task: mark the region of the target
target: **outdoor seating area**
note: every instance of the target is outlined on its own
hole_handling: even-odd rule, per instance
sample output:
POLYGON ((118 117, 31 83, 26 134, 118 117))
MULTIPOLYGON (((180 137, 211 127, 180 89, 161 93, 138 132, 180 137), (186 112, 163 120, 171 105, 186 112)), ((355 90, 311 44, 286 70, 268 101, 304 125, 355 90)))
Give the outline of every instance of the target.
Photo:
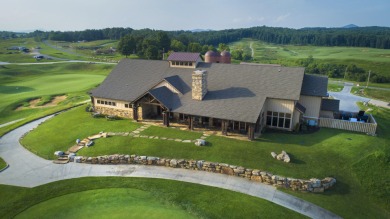
POLYGON ((319 127, 333 128, 347 130, 351 131, 362 132, 371 135, 376 135, 377 124, 374 118, 371 114, 366 114, 365 111, 351 112, 342 111, 335 114, 334 119, 328 118, 319 118, 319 127))

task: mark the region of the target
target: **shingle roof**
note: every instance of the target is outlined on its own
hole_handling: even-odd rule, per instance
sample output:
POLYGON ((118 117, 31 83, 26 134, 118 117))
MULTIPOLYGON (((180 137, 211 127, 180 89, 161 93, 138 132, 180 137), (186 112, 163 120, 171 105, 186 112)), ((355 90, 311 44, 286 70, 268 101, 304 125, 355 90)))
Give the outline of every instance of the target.
POLYGON ((328 79, 329 78, 321 76, 309 75, 305 74, 303 80, 302 88, 301 93, 303 95, 312 96, 316 96, 327 97, 328 95, 327 91, 328 79))
POLYGON ((150 94, 155 98, 162 104, 168 108, 171 109, 173 105, 174 102, 179 100, 178 94, 174 93, 166 87, 164 86, 150 90, 148 93, 150 94))
POLYGON ((321 110, 328 111, 338 112, 339 110, 340 100, 334 99, 322 99, 321 106, 321 110))
POLYGON ((200 53, 196 53, 180 52, 174 52, 172 53, 171 53, 167 60, 170 61, 181 61, 196 62, 198 59, 200 55, 200 53))
POLYGON ((156 98, 167 104, 172 112, 183 113, 193 115, 255 123, 259 115, 264 103, 267 98, 299 100, 304 73, 304 68, 296 67, 284 67, 241 65, 212 63, 200 62, 196 68, 207 71, 208 77, 208 91, 202 101, 193 100, 191 92, 192 80, 192 72, 197 69, 179 68, 171 68, 167 61, 123 59, 107 77, 100 86, 91 91, 91 95, 95 97, 127 101, 131 102, 144 94, 149 93, 157 96, 156 98), (167 92, 167 90, 157 89, 149 91, 153 87, 164 79, 181 91, 182 94, 168 94, 176 100, 171 102, 158 94, 160 92, 167 92))

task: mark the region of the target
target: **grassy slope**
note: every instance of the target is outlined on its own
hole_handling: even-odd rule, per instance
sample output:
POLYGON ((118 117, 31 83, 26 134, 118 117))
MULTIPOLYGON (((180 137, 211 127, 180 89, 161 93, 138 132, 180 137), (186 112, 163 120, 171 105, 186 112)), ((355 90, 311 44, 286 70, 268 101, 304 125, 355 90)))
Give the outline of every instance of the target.
MULTIPOLYGON (((228 139, 223 137, 211 136, 206 139, 209 143, 207 147, 198 147, 192 144, 161 140, 126 137, 114 137, 97 140, 93 147, 82 149, 78 154, 83 155, 98 155, 119 153, 147 155, 171 158, 201 159, 232 164, 269 171, 273 173, 290 177, 308 179, 314 177, 322 178, 328 176, 336 177, 338 183, 334 189, 323 194, 312 194, 292 193, 326 208, 346 218, 361 218, 368 217, 383 218, 390 213, 383 210, 390 206, 388 197, 389 190, 382 186, 390 176, 385 167, 389 165, 389 155, 386 151, 386 145, 390 145, 388 130, 389 125, 390 111, 374 107, 374 114, 379 122, 378 137, 367 136, 362 134, 331 129, 324 129, 313 134, 300 135, 277 133, 266 133, 258 141, 251 142, 228 139), (292 159, 292 163, 287 164, 273 159, 270 155, 271 151, 279 152, 286 149, 292 159), (359 162, 365 163, 366 156, 378 154, 384 154, 380 165, 364 165, 360 167, 359 162), (358 174, 368 172, 382 177, 368 180, 358 174), (371 201, 367 203, 368 196, 371 201), (376 193, 370 193, 373 189, 376 193)), ((43 151, 53 147, 49 142, 58 142, 54 139, 46 143, 43 139, 50 137, 45 134, 48 130, 56 130, 51 126, 60 123, 85 114, 82 110, 77 109, 64 114, 41 126, 26 137, 21 143, 34 147, 38 150, 43 151)), ((86 115, 82 121, 83 125, 96 124, 95 128, 99 130, 96 120, 86 115)), ((103 122, 100 129, 108 131, 107 124, 120 130, 120 125, 114 125, 117 121, 103 122)), ((77 124, 68 123, 67 126, 72 132, 77 133, 83 129, 77 124)), ((170 133, 171 129, 154 127, 163 135, 165 131, 170 133)), ((67 141, 73 142, 75 137, 70 137, 67 141)), ((368 161, 375 160, 371 156, 368 161)))
MULTIPOLYGON (((55 159, 54 152, 60 150, 67 151, 67 149, 75 144, 76 139, 82 139, 100 132, 101 131, 108 131, 117 132, 121 131, 126 132, 132 131, 139 127, 140 124, 131 122, 124 120, 108 121, 104 118, 93 118, 89 113, 85 112, 84 107, 77 107, 79 108, 72 109, 46 122, 39 127, 42 132, 32 132, 22 140, 22 141, 26 148, 47 159, 55 159)), ((95 140, 95 141, 98 142, 104 139, 95 140)))
POLYGON ((149 193, 141 190, 121 188, 112 188, 110 189, 104 189, 90 190, 77 193, 73 193, 47 200, 36 205, 24 211, 14 218, 75 218, 84 215, 88 215, 89 218, 121 218, 126 216, 135 218, 139 217, 156 218, 197 218, 174 205, 165 204, 158 201, 149 193))
MULTIPOLYGON (((268 202, 264 200, 238 193, 221 189, 199 185, 168 180, 135 178, 117 178, 101 177, 99 178, 81 178, 56 182, 29 189, 27 188, 0 185, 0 192, 2 195, 2 202, 0 202, 0 218, 11 218, 28 208, 47 200, 54 201, 49 199, 61 196, 74 193, 99 189, 121 188, 141 190, 144 196, 152 197, 145 201, 152 204, 167 205, 171 208, 178 209, 192 215, 205 218, 244 218, 275 217, 303 218, 303 216, 289 210, 268 202)), ((89 203, 91 208, 99 209, 100 205, 95 206, 90 204, 95 200, 91 198, 89 203)), ((81 199, 74 199, 75 204, 82 203, 81 199)), ((84 217, 86 214, 81 213, 79 216, 84 217)), ((149 215, 141 215, 141 219, 149 215)), ((41 209, 43 214, 47 209, 41 209)), ((67 209, 62 208, 61 211, 67 211, 67 209)), ((125 208, 127 204, 121 207, 125 208)))
POLYGON ((229 45, 233 48, 249 48, 249 44, 253 42, 252 46, 254 49, 254 57, 255 61, 263 63, 278 63, 288 65, 294 64, 297 59, 304 59, 311 55, 312 55, 314 59, 330 63, 343 64, 356 64, 356 65, 373 71, 383 75, 389 75, 390 63, 389 59, 390 55, 390 50, 377 49, 373 48, 349 47, 330 47, 308 46, 282 45, 269 44, 259 41, 248 39, 244 39, 229 45))
POLYGON ((26 117, 44 112, 51 109, 46 108, 36 109, 29 109, 18 111, 13 110, 18 106, 30 99, 51 95, 66 94, 69 98, 61 104, 68 107, 75 103, 89 99, 86 92, 101 82, 114 66, 112 65, 95 65, 79 63, 74 63, 68 64, 67 64, 24 66, 9 65, 0 67, 0 97, 2 100, 0 103, 0 124, 21 118, 26 117))

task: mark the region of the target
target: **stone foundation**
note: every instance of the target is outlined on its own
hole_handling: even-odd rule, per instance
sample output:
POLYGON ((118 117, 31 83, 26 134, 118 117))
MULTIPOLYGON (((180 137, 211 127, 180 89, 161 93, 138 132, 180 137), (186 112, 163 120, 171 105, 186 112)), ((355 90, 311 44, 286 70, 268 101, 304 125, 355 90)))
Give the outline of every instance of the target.
POLYGON ((78 163, 99 164, 132 164, 147 165, 162 166, 174 168, 178 168, 201 171, 204 171, 229 175, 240 177, 277 187, 282 187, 297 191, 320 193, 334 186, 336 179, 331 177, 327 177, 321 180, 319 179, 313 178, 309 180, 297 179, 289 178, 273 174, 265 171, 226 164, 199 160, 169 159, 149 156, 127 155, 120 155, 117 154, 113 155, 109 155, 94 157, 77 156, 70 160, 78 163))
POLYGON ((99 106, 95 106, 95 112, 97 112, 106 115, 113 115, 124 118, 128 118, 132 119, 133 117, 133 111, 130 107, 128 110, 113 108, 99 106))

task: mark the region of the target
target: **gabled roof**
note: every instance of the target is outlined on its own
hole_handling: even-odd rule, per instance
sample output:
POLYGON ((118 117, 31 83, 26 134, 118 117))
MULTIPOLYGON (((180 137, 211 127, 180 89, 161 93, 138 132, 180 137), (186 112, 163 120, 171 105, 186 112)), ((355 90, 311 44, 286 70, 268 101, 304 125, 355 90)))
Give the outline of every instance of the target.
POLYGON ((178 96, 178 94, 174 93, 166 87, 165 86, 161 86, 163 87, 160 87, 150 90, 148 93, 158 100, 159 102, 169 109, 171 109, 173 105, 173 103, 179 99, 178 96))
POLYGON ((329 111, 338 112, 339 110, 340 100, 334 99, 322 99, 321 106, 321 110, 325 111, 329 111))
POLYGON ((170 61, 182 61, 195 62, 199 59, 200 55, 200 53, 196 53, 180 52, 174 52, 172 53, 171 53, 167 60, 170 61))
POLYGON ((318 76, 305 74, 303 80, 302 88, 301 93, 302 95, 313 96, 327 97, 328 96, 327 89, 328 82, 328 78, 323 76, 318 76))
POLYGON ((179 76, 175 75, 173 76, 172 76, 164 78, 164 80, 168 82, 170 84, 178 91, 182 94, 186 92, 190 91, 190 88, 185 86, 182 86, 185 84, 181 78, 179 76))
POLYGON ((123 59, 113 70, 107 77, 100 86, 90 92, 93 97, 120 100, 128 102, 132 102, 148 92, 166 106, 173 112, 223 119, 254 123, 256 122, 264 103, 267 98, 294 100, 299 100, 304 73, 304 68, 298 67, 282 67, 247 65, 242 65, 211 63, 200 62, 196 69, 180 68, 170 68, 168 61, 152 60, 123 59), (191 91, 192 81, 192 72, 196 70, 203 70, 207 71, 207 77, 208 91, 202 101, 193 100, 191 91), (164 79, 177 89, 183 94, 172 94, 165 88, 153 88, 164 79))

